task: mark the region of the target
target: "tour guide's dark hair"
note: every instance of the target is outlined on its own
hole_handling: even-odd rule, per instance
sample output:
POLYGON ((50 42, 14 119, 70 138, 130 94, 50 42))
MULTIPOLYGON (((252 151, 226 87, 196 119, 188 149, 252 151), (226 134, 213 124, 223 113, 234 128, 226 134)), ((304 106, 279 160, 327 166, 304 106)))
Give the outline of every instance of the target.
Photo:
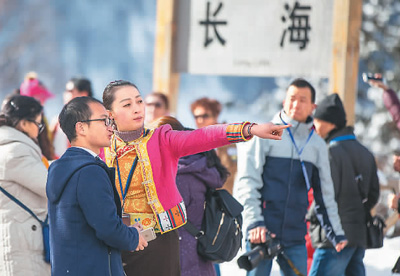
POLYGON ((128 81, 122 80, 115 80, 117 81, 110 82, 105 88, 103 94, 103 103, 106 109, 108 110, 112 110, 112 105, 115 99, 114 95, 116 91, 120 88, 124 86, 131 86, 138 90, 140 94, 140 92, 136 85, 128 81))
POLYGON ((309 82, 302 78, 297 78, 290 83, 289 87, 292 86, 298 87, 299 88, 303 88, 308 87, 311 91, 311 99, 312 103, 315 103, 316 93, 314 88, 309 82))
POLYGON ((98 100, 91 97, 78 97, 73 99, 68 103, 64 106, 59 116, 59 123, 61 128, 66 135, 69 141, 71 142, 75 140, 77 136, 75 128, 76 123, 82 121, 89 120, 92 114, 91 110, 89 106, 90 103, 96 103, 103 104, 98 100))
POLYGON ((43 109, 42 105, 35 99, 31 97, 27 96, 17 95, 13 95, 8 97, 7 96, 7 101, 3 107, 0 116, 0 126, 6 125, 15 128, 18 123, 22 120, 27 120, 31 121, 35 120, 37 116, 41 114, 43 109))

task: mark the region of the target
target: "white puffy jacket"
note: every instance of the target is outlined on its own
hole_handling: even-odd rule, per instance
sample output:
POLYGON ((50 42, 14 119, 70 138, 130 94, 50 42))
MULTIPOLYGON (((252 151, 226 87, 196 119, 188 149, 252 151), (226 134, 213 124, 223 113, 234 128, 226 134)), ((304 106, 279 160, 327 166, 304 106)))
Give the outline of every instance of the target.
MULTIPOLYGON (((4 126, 0 126, 0 184, 3 188, 30 208, 39 218, 43 220, 47 213, 47 201, 45 188, 47 175, 47 170, 45 166, 42 162, 42 156, 40 148, 25 134, 12 127, 4 126)), ((43 243, 41 224, 27 212, 8 198, 5 194, 0 191, 0 275, 5 276, 50 275, 50 265, 43 260, 43 243)))

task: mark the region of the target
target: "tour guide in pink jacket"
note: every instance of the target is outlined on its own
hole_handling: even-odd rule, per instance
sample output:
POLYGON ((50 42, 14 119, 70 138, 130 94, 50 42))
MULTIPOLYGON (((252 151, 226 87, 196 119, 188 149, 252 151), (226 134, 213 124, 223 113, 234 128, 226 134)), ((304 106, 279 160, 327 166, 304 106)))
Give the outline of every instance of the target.
MULTIPOLYGON (((186 210, 181 196, 177 188, 175 180, 177 172, 178 161, 180 157, 205 151, 232 143, 239 142, 248 140, 242 134, 242 129, 247 123, 238 123, 240 124, 219 125, 215 125, 192 131, 181 132, 173 131, 170 125, 165 125, 153 130, 145 130, 146 136, 142 136, 136 140, 126 143, 115 134, 112 139, 112 146, 106 150, 106 155, 107 165, 113 167, 117 167, 115 158, 117 155, 120 169, 125 166, 129 171, 131 166, 126 166, 127 160, 131 165, 134 158, 128 158, 130 154, 136 156, 135 149, 138 155, 138 165, 134 175, 138 174, 140 169, 143 179, 143 183, 148 201, 155 216, 159 229, 156 226, 156 231, 163 233, 176 229, 186 223, 186 210), (115 143, 117 146, 117 154, 115 154, 115 143)), ((132 221, 141 221, 145 229, 148 223, 144 222, 140 219, 140 215, 131 214, 132 221)), ((121 191, 118 186, 120 181, 116 180, 117 189, 121 196, 121 191)), ((125 204, 125 212, 129 213, 129 206, 125 204)))

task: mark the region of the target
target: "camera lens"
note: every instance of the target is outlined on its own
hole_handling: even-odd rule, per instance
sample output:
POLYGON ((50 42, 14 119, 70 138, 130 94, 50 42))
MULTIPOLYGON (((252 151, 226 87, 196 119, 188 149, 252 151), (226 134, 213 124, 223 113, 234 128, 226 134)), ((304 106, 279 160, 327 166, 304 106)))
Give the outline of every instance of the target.
POLYGON ((264 259, 266 254, 266 249, 265 245, 259 245, 255 247, 250 251, 244 254, 240 257, 238 258, 237 262, 240 268, 242 268, 248 271, 252 270, 253 269, 258 265, 260 261, 264 259))

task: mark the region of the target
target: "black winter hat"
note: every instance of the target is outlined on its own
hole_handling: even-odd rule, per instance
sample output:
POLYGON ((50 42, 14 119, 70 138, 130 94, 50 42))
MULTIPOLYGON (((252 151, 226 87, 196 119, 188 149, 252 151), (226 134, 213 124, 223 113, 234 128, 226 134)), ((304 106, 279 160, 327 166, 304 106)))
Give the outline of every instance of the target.
POLYGON ((322 120, 328 122, 333 123, 339 129, 340 129, 346 126, 346 114, 341 100, 337 93, 335 93, 328 96, 324 99, 318 104, 314 114, 314 118, 322 120))

